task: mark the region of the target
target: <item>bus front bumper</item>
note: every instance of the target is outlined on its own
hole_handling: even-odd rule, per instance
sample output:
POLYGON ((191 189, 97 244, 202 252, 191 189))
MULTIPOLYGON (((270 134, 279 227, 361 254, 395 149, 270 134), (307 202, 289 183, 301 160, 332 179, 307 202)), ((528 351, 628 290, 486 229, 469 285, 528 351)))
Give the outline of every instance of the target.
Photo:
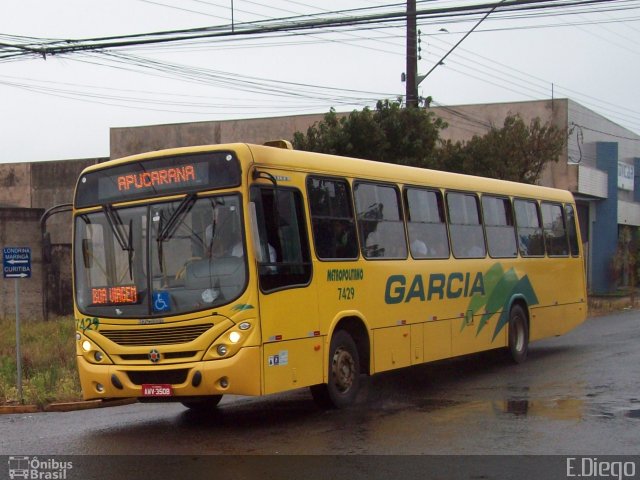
POLYGON ((175 364, 133 365, 102 365, 90 363, 82 356, 77 357, 81 385, 84 399, 145 397, 151 399, 180 401, 184 397, 230 394, 247 395, 261 395, 261 364, 260 347, 244 347, 233 356, 225 359, 175 364))

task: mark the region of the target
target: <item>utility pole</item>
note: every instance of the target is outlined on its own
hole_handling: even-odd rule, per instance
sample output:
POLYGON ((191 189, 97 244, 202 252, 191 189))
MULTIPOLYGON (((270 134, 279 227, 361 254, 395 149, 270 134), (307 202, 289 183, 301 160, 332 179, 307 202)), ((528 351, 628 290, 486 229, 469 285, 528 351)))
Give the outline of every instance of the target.
POLYGON ((418 108, 417 59, 417 39, 416 16, 416 0, 407 0, 406 19, 407 31, 406 40, 406 108, 418 108))

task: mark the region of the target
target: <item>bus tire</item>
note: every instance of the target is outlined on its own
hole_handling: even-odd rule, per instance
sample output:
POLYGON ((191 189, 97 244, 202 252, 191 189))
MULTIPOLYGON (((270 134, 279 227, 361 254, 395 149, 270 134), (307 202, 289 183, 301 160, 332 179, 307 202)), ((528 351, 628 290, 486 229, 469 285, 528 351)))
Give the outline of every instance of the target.
POLYGON ((200 412, 204 412, 214 410, 222 399, 223 395, 212 395, 207 397, 186 401, 181 402, 183 405, 193 411, 200 412))
POLYGON ((508 334, 508 345, 509 355, 512 361, 518 364, 522 363, 526 360, 528 353, 529 333, 527 315, 525 311, 521 305, 516 304, 511 308, 509 321, 508 334))
POLYGON ((322 408, 338 409, 347 407, 354 402, 358 392, 360 377, 360 362, 357 347, 352 337, 344 330, 339 330, 333 334, 330 346, 328 377, 328 384, 312 385, 310 389, 315 402, 322 408))

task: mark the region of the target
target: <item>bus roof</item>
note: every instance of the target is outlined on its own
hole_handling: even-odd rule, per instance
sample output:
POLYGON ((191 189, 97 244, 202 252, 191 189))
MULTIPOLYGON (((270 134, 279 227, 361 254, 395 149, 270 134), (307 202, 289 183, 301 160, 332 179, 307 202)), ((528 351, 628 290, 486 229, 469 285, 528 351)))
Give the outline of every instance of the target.
POLYGON ((329 176, 343 176, 386 182, 391 181, 407 185, 431 186, 441 188, 492 193, 514 196, 524 196, 572 203, 573 197, 570 191, 516 182, 435 170, 339 156, 290 150, 254 145, 248 145, 253 154, 255 163, 267 167, 306 171, 329 176))
POLYGON ((149 152, 116 159, 87 167, 84 172, 88 172, 136 161, 173 155, 190 154, 209 151, 229 150, 251 154, 254 165, 269 168, 300 171, 329 176, 340 176, 384 182, 394 182, 407 185, 429 186, 438 188, 500 194, 505 195, 531 197, 563 202, 573 202, 573 195, 566 190, 476 176, 387 163, 319 153, 285 149, 269 146, 241 143, 232 143, 174 148, 149 152))

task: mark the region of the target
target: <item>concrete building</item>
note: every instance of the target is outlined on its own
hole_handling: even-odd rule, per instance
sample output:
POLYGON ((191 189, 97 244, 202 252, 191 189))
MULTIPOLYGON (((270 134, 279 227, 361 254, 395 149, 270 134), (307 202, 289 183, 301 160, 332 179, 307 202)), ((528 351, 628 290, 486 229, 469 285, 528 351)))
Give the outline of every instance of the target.
MULTIPOLYGON (((640 136, 571 100, 557 99, 541 101, 432 108, 434 112, 450 125, 441 135, 446 139, 463 141, 485 133, 492 127, 501 127, 507 114, 518 114, 527 122, 537 117, 543 122, 550 122, 569 133, 561 158, 544 171, 541 184, 572 191, 578 203, 578 212, 587 259, 586 264, 591 293, 603 293, 613 290, 616 286, 611 275, 611 262, 618 246, 618 231, 620 226, 640 226, 640 167, 640 136)), ((50 264, 42 264, 39 219, 45 210, 59 203, 71 202, 77 177, 83 168, 107 159, 105 158, 13 164, 0 164, 0 234, 0 246, 31 246, 33 254, 33 276, 23 290, 24 311, 34 318, 41 318, 44 297, 50 314, 66 314, 71 312, 70 232, 71 226, 69 214, 56 215, 47 222, 47 229, 51 234, 54 258, 50 264)), ((287 117, 112 128, 110 132, 110 158, 116 158, 143 152, 173 147, 234 142, 262 143, 274 139, 291 139, 295 131, 303 131, 323 118, 322 114, 287 117)), ((11 316, 15 310, 12 281, 0 278, 0 316, 11 316)))
POLYGON ((46 210, 54 205, 72 202, 76 179, 85 167, 105 159, 84 159, 76 160, 0 164, 0 241, 0 248, 11 247, 31 247, 32 272, 30 278, 16 280, 0 278, 0 317, 11 317, 15 315, 15 282, 20 282, 20 305, 21 319, 43 319, 43 308, 46 302, 50 314, 65 315, 72 313, 71 272, 71 217, 69 213, 52 216, 47 224, 52 246, 52 262, 43 263, 40 220, 46 210))
POLYGON ((640 136, 629 130, 569 99, 500 104, 468 105, 433 110, 451 125, 443 136, 455 140, 462 140, 484 134, 490 126, 500 127, 505 117, 510 114, 519 114, 526 122, 538 117, 544 122, 550 122, 569 133, 563 154, 557 163, 549 166, 544 172, 540 184, 570 190, 576 198, 583 242, 586 251, 588 284, 592 293, 606 293, 615 289, 616 283, 612 274, 612 259, 618 247, 619 226, 640 227, 640 153, 640 136))

